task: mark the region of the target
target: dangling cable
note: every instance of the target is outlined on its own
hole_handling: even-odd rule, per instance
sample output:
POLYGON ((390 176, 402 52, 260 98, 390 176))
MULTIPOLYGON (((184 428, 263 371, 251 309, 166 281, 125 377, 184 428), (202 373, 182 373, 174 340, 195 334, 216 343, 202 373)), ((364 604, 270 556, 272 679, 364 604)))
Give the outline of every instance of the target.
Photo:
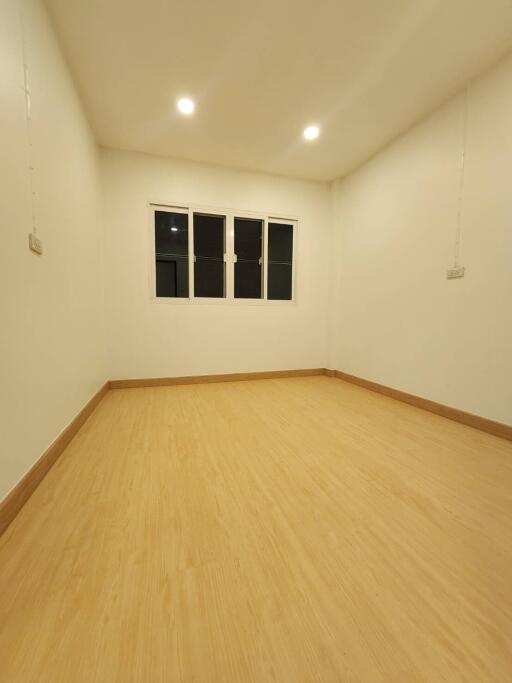
POLYGON ((31 232, 36 234, 37 230, 36 219, 36 210, 35 171, 33 161, 32 127, 31 106, 31 98, 27 56, 25 26, 23 14, 23 2, 20 2, 20 18, 21 32, 22 54, 25 103, 26 131, 27 137, 27 149, 31 211, 31 232))
POLYGON ((468 86, 464 92, 463 117, 463 136, 460 163, 459 183, 457 205, 457 222, 455 239, 454 268, 459 266, 460 247, 462 228, 463 206, 465 174, 467 138, 468 118, 468 86))

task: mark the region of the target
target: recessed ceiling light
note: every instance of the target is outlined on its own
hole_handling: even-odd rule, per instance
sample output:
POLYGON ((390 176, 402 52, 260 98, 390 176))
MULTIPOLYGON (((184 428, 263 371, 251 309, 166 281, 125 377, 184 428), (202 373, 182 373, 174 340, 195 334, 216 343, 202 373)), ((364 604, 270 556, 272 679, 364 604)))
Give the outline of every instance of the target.
POLYGON ((187 115, 193 113, 195 106, 193 101, 189 98, 183 97, 185 98, 180 98, 177 102, 177 106, 180 112, 187 115))
POLYGON ((178 228, 174 226, 172 226, 171 229, 171 231, 176 232, 178 231, 178 228))
POLYGON ((303 132, 303 135, 306 140, 311 140, 316 139, 319 135, 319 131, 320 133, 318 126, 314 125, 313 125, 306 127, 303 132))

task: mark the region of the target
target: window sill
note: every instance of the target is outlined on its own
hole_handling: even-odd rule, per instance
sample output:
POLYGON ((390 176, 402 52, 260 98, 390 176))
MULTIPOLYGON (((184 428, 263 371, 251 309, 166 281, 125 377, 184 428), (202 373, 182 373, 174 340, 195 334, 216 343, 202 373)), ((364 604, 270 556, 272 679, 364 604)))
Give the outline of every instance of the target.
POLYGON ((274 300, 252 299, 216 298, 196 298, 174 297, 151 297, 151 303, 162 305, 176 305, 181 306, 185 305, 198 306, 204 305, 219 306, 268 306, 272 307, 293 306, 297 305, 295 300, 274 300))

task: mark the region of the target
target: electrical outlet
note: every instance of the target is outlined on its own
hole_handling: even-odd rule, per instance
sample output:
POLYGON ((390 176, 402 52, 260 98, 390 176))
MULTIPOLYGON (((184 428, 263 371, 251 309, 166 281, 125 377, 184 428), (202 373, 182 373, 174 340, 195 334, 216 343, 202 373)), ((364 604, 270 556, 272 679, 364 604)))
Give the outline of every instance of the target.
POLYGON ((43 251, 42 241, 33 233, 29 233, 29 246, 30 250, 37 254, 42 255, 43 251))
POLYGON ((449 268, 447 271, 447 276, 446 274, 447 279, 453 279, 460 278, 464 277, 465 273, 465 268, 463 267, 452 267, 454 268, 449 268))

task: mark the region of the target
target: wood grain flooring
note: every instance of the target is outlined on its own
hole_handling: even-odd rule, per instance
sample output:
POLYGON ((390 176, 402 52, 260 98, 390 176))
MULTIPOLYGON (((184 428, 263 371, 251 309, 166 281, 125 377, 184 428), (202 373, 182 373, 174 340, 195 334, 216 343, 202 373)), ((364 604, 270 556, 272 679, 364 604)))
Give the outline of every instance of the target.
POLYGON ((109 390, 109 382, 102 386, 77 415, 59 435, 34 464, 18 483, 0 503, 0 537, 3 533, 22 508, 51 468, 109 390))
POLYGON ((315 682, 358 683, 510 683, 512 672, 512 443, 336 379, 312 377, 233 383, 118 390, 110 391, 0 539, 0 680, 4 683, 315 682))

